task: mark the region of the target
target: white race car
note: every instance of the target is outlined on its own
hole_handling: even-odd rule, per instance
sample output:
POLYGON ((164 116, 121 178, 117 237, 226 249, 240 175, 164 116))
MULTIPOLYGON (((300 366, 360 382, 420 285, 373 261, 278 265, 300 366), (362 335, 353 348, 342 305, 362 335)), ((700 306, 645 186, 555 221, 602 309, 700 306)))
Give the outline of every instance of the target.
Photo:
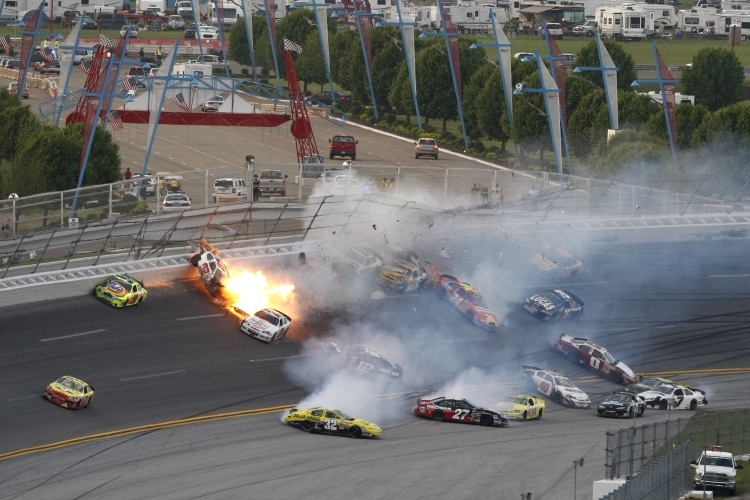
POLYGON ((590 408, 591 402, 587 394, 578 388, 566 377, 557 372, 546 370, 531 366, 523 366, 523 373, 528 382, 534 386, 538 392, 550 397, 556 403, 575 408, 590 408))
POLYGON ((672 384, 664 384, 656 386, 653 389, 637 393, 646 401, 648 406, 661 409, 684 409, 695 410, 698 406, 707 405, 707 400, 705 394, 700 391, 696 391, 680 385, 672 384))
POLYGON ((223 285, 223 281, 229 278, 229 272, 225 264, 218 256, 218 250, 213 247, 202 238, 198 243, 191 241, 191 245, 198 248, 200 252, 192 256, 190 260, 191 264, 199 268, 200 276, 211 295, 218 298, 220 295, 220 289, 223 285))
POLYGON ((287 333, 291 325, 292 319, 287 315, 275 309, 267 308, 250 315, 238 308, 234 307, 234 312, 238 314, 242 319, 240 327, 242 331, 250 336, 267 343, 283 338, 287 333))
POLYGON ((365 346, 342 346, 333 342, 323 342, 318 345, 318 351, 329 356, 327 365, 330 367, 336 366, 349 369, 354 372, 366 375, 374 374, 387 376, 393 378, 401 378, 403 374, 403 370, 399 364, 392 364, 386 360, 377 352, 365 346))

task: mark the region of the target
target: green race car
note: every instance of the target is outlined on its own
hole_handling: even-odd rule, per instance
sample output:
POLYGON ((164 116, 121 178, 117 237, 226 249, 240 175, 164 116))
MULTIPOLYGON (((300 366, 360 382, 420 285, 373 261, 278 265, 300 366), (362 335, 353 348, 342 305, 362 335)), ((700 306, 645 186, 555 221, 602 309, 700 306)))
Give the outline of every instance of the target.
POLYGON ((126 275, 114 275, 106 280, 103 284, 97 285, 94 291, 96 298, 105 302, 117 308, 122 308, 128 306, 137 305, 147 298, 148 293, 143 283, 126 275))
POLYGON ((382 437, 382 431, 380 427, 373 423, 360 419, 355 419, 338 410, 332 410, 320 408, 314 408, 307 410, 292 408, 289 414, 285 419, 285 423, 300 428, 305 431, 310 432, 316 432, 341 435, 358 438, 365 437, 378 439, 382 437))

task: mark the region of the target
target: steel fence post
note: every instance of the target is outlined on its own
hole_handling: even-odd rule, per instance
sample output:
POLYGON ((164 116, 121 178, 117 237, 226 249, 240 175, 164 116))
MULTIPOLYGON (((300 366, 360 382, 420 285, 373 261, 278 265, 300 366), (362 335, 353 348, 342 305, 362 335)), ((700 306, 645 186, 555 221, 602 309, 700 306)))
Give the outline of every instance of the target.
POLYGON ((400 179, 401 167, 397 167, 396 187, 397 190, 401 189, 400 188, 400 179))
MULTIPOLYGON (((17 223, 16 218, 16 207, 17 195, 14 195, 16 196, 12 198, 12 238, 15 239, 16 235, 16 227, 17 223)), ((7 271, 6 269, 6 273, 7 275, 7 271)))
POLYGON ((622 431, 618 431, 617 444, 616 450, 617 450, 616 455, 617 459, 616 463, 613 459, 613 470, 615 475, 610 479, 614 479, 616 477, 620 477, 620 458, 622 442, 622 431))
POLYGON ((208 198, 209 198, 208 194, 209 174, 209 170, 207 169, 205 170, 204 191, 204 207, 208 207, 208 198))
POLYGON ((444 208, 448 206, 448 180, 449 170, 447 167, 445 170, 444 191, 444 208))
POLYGON ((703 426, 702 433, 701 448, 705 448, 706 444, 705 439, 706 441, 706 427, 707 413, 703 413, 703 426))
POLYGON ((157 173, 157 182, 155 190, 156 194, 156 214, 158 215, 160 214, 161 202, 161 188, 164 182, 164 181, 159 182, 161 181, 160 180, 157 173))
POLYGON ((302 196, 302 186, 304 181, 303 180, 303 166, 301 163, 299 166, 298 188, 298 200, 300 200, 301 202, 302 196))
POLYGON ((112 195, 113 191, 113 186, 110 182, 109 187, 108 208, 109 208, 108 212, 108 216, 111 220, 112 216, 112 205, 113 199, 112 195))
POLYGON ((60 222, 61 226, 64 226, 64 193, 62 190, 60 193, 60 222))
POLYGON ((728 440, 730 448, 733 447, 732 432, 732 425, 733 421, 732 416, 732 410, 730 407, 729 411, 728 434, 728 440))
POLYGON ((586 215, 590 217, 590 202, 591 188, 591 184, 590 179, 587 178, 587 190, 586 211, 586 215))

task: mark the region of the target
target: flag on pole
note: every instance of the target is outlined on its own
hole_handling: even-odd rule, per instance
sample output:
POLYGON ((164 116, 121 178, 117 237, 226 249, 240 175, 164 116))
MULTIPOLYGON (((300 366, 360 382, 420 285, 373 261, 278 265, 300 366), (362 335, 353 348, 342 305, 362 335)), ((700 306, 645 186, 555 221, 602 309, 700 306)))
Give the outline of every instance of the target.
POLYGON ((186 112, 190 112, 191 110, 190 106, 189 105, 184 99, 183 93, 181 92, 172 97, 173 101, 186 112))
POLYGON ((123 84, 126 90, 134 92, 134 96, 137 95, 138 89, 138 84, 137 80, 133 77, 129 78, 123 82, 123 84))
POLYGON ((0 43, 4 49, 5 53, 12 56, 14 54, 14 50, 12 42, 9 34, 6 34, 4 37, 0 38, 0 43))
POLYGON ((296 53, 301 53, 303 48, 299 45, 288 39, 284 38, 284 50, 298 52, 296 53))
POLYGON ((112 126, 115 131, 120 131, 123 127, 123 123, 118 112, 117 111, 113 111, 108 114, 102 119, 102 124, 104 124, 104 120, 108 121, 112 126))
POLYGON ((349 30, 353 32, 356 32, 357 30, 356 26, 355 26, 351 24, 349 25, 348 26, 349 30))
POLYGON ((310 18, 306 18, 307 23, 313 28, 317 28, 317 24, 311 19, 310 18))
POLYGON ((79 67, 84 73, 89 74, 89 73, 91 66, 91 62, 82 61, 79 65, 79 67))
POLYGON ((116 42, 112 39, 104 34, 100 34, 100 44, 109 50, 111 50, 117 47, 117 42, 116 42))
POLYGON ((47 48, 40 50, 40 54, 42 58, 46 61, 51 63, 51 62, 55 61, 56 58, 51 49, 47 48))

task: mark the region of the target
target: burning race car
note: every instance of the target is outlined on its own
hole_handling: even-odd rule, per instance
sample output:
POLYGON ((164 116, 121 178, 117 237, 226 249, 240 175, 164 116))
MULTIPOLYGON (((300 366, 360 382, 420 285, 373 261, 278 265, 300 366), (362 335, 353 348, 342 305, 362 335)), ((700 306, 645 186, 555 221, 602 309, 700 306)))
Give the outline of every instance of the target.
POLYGON ((497 403, 493 408, 506 414, 509 419, 525 420, 534 419, 541 419, 546 411, 546 404, 543 399, 525 395, 510 395, 507 401, 497 403))
MULTIPOLYGON (((708 404, 705 394, 680 385, 672 384, 661 384, 648 390, 637 392, 638 396, 643 398, 648 406, 665 410, 670 408, 673 409, 684 409, 695 410, 699 406, 708 404)), ((627 389, 635 388, 638 386, 632 385, 627 389)))
POLYGON ((394 378, 401 378, 403 374, 403 369, 397 364, 392 364, 386 360, 377 352, 365 346, 341 346, 332 342, 325 342, 318 345, 319 351, 329 356, 330 365, 346 368, 355 372, 368 375, 372 374, 383 375, 394 378))
POLYGON ((536 390, 545 395, 550 396, 553 401, 559 404, 575 408, 589 408, 591 403, 587 394, 578 388, 566 377, 559 373, 530 366, 523 366, 523 372, 524 376, 529 382, 535 386, 536 390))
POLYGON ((266 308, 258 311, 251 315, 237 307, 232 306, 231 311, 241 318, 240 330, 250 336, 264 342, 269 343, 282 338, 287 334, 292 322, 292 318, 277 309, 266 308))
POLYGON ((229 278, 229 273, 227 268, 223 261, 218 257, 218 250, 207 243, 205 239, 201 239, 197 244, 191 240, 191 245, 196 246, 200 252, 192 256, 190 260, 192 265, 198 267, 201 278, 210 294, 214 297, 219 298, 221 292, 220 288, 223 286, 223 281, 229 278))
POLYGON ((45 390, 44 397, 50 401, 62 407, 75 410, 87 407, 94 397, 94 388, 82 380, 66 375, 51 383, 45 390))
POLYGON ((443 273, 438 279, 436 286, 438 295, 442 298, 452 303, 464 316, 467 320, 481 328, 494 332, 498 331, 499 323, 497 315, 491 310, 487 306, 479 292, 468 284, 459 281, 454 277, 443 273))
POLYGON ((420 417, 432 419, 438 421, 446 421, 462 423, 477 424, 487 426, 508 426, 508 417, 503 413, 477 407, 464 399, 459 400, 440 397, 431 400, 425 399, 418 400, 418 404, 414 410, 414 414, 420 417))
POLYGON ((607 396, 603 402, 598 405, 597 410, 598 415, 604 417, 625 417, 629 418, 642 417, 646 409, 646 402, 638 395, 626 390, 622 390, 614 392, 607 396))
POLYGON ((529 261, 535 270, 539 271, 544 276, 548 276, 559 279, 568 279, 583 272, 584 268, 583 260, 569 252, 563 248, 551 248, 543 252, 532 255, 529 261))
POLYGON ((535 316, 544 320, 557 319, 565 319, 580 316, 583 312, 584 302, 572 293, 562 290, 549 290, 549 291, 526 298, 522 308, 535 316))
POLYGON ((143 283, 126 275, 114 275, 106 280, 104 283, 95 287, 94 294, 96 298, 117 308, 121 308, 129 306, 138 305, 147 297, 148 293, 143 283))
POLYGON ((632 370, 625 364, 617 360, 604 348, 583 338, 576 338, 563 334, 555 344, 555 348, 565 355, 570 361, 576 364, 582 364, 615 383, 626 385, 635 383, 635 376, 632 370))
POLYGON ((379 426, 371 422, 360 419, 355 419, 338 410, 332 410, 321 408, 314 408, 307 410, 292 408, 289 415, 285 419, 285 423, 302 429, 307 432, 315 432, 340 435, 357 438, 365 437, 378 439, 382 437, 382 431, 379 426))

